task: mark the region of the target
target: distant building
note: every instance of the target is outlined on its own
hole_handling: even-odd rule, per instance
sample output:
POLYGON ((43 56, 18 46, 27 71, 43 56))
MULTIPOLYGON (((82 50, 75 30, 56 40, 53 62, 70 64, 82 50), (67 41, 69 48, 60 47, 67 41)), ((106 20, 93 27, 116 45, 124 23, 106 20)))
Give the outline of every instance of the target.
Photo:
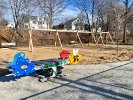
POLYGON ((100 26, 97 31, 98 33, 102 32, 102 28, 100 26))
POLYGON ((83 29, 83 24, 81 20, 79 18, 75 18, 73 19, 68 21, 64 23, 64 27, 65 29, 78 30, 83 30, 84 28, 83 29))
POLYGON ((84 25, 85 25, 79 18, 76 18, 69 20, 56 26, 53 27, 57 29, 61 29, 74 30, 84 30, 85 29, 84 25))
POLYGON ((7 26, 7 28, 15 28, 15 24, 13 23, 9 23, 7 26))
POLYGON ((29 17, 25 17, 24 20, 24 25, 23 23, 24 28, 30 28, 29 21, 31 23, 31 27, 35 29, 48 29, 48 25, 46 19, 43 17, 35 16, 31 16, 29 17))

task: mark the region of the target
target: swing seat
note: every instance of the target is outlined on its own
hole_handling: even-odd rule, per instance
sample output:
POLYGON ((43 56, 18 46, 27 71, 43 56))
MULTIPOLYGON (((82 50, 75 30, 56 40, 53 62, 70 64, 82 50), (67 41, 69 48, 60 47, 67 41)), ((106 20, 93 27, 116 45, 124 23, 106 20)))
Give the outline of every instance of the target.
POLYGON ((65 59, 63 58, 68 58, 70 54, 71 53, 67 50, 62 50, 60 53, 60 58, 65 59))
POLYGON ((1 46, 4 47, 16 47, 16 43, 14 42, 10 43, 1 43, 1 46))
POLYGON ((70 45, 74 45, 78 44, 77 41, 70 41, 69 45, 70 43, 70 45))

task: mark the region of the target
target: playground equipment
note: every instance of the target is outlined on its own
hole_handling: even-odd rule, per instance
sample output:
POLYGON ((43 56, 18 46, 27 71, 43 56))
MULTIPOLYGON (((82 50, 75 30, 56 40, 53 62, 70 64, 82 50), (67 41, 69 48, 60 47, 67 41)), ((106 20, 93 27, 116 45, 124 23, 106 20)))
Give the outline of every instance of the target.
POLYGON ((80 53, 77 52, 79 52, 78 49, 73 49, 73 53, 69 55, 69 58, 70 64, 76 64, 80 61, 81 57, 80 53))
POLYGON ((60 53, 60 57, 61 59, 65 59, 66 58, 67 59, 70 54, 71 53, 67 50, 62 50, 60 53))
POLYGON ((14 57, 14 61, 12 62, 7 63, 6 66, 6 67, 11 69, 13 70, 12 73, 17 76, 21 76, 33 74, 37 76, 39 76, 39 81, 42 82, 46 82, 49 78, 54 77, 62 77, 65 75, 62 72, 63 66, 67 64, 77 64, 81 59, 81 55, 77 52, 79 51, 74 49, 72 54, 67 50, 62 50, 60 53, 60 58, 49 59, 45 60, 31 61, 27 58, 26 57, 25 59, 26 55, 24 52, 20 52, 15 55, 14 57))

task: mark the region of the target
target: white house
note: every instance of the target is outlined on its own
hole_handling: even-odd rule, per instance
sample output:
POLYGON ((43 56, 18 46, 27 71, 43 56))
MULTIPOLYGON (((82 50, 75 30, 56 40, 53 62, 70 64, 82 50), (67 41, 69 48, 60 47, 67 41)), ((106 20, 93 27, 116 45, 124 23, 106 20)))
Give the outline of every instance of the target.
POLYGON ((84 22, 84 21, 77 17, 77 18, 72 19, 60 24, 53 27, 53 28, 57 29, 61 29, 74 30, 83 30, 88 31, 89 29, 89 25, 84 22))
POLYGON ((25 20, 24 23, 24 28, 30 28, 30 24, 32 28, 37 29, 48 29, 48 25, 47 22, 44 17, 33 16, 29 18, 27 19, 29 20, 25 20))
POLYGON ((73 20, 71 24, 72 24, 72 30, 83 30, 83 22, 78 18, 77 18, 73 20))
POLYGON ((9 23, 7 26, 7 28, 15 28, 15 24, 13 23, 9 23))
POLYGON ((81 20, 77 17, 77 18, 72 19, 60 24, 53 27, 55 29, 60 29, 73 30, 88 30, 85 28, 89 26, 86 24, 81 20))
POLYGON ((78 18, 74 18, 74 19, 67 21, 64 23, 64 27, 65 29, 78 30, 84 30, 84 23, 78 18))

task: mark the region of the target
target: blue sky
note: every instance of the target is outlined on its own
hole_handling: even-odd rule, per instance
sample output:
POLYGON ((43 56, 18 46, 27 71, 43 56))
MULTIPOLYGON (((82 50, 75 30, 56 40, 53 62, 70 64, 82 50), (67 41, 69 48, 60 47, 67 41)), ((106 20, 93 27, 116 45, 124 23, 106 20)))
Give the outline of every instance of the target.
POLYGON ((55 24, 58 24, 64 21, 69 20, 73 18, 76 18, 80 12, 81 11, 77 8, 71 5, 69 6, 59 15, 55 17, 59 20, 55 21, 55 24))
MULTIPOLYGON (((80 10, 73 5, 75 4, 72 4, 67 7, 66 8, 60 15, 56 16, 58 20, 59 21, 55 22, 57 24, 64 20, 73 18, 77 17, 80 12, 80 10)), ((11 12, 12 11, 8 11, 6 12, 4 17, 10 22, 13 22, 13 18, 11 12)))
MULTIPOLYGON (((75 0, 71 0, 71 1, 70 5, 59 15, 55 17, 59 20, 55 21, 55 24, 57 24, 63 21, 64 20, 73 18, 77 17, 80 12, 81 11, 77 8, 76 8, 75 4, 75 0)), ((13 19, 10 11, 7 11, 5 14, 5 18, 9 20, 9 22, 13 22, 13 19)), ((133 0, 130 0, 130 3, 133 2, 133 0)), ((67 1, 68 0, 66 0, 66 1, 67 1)))

